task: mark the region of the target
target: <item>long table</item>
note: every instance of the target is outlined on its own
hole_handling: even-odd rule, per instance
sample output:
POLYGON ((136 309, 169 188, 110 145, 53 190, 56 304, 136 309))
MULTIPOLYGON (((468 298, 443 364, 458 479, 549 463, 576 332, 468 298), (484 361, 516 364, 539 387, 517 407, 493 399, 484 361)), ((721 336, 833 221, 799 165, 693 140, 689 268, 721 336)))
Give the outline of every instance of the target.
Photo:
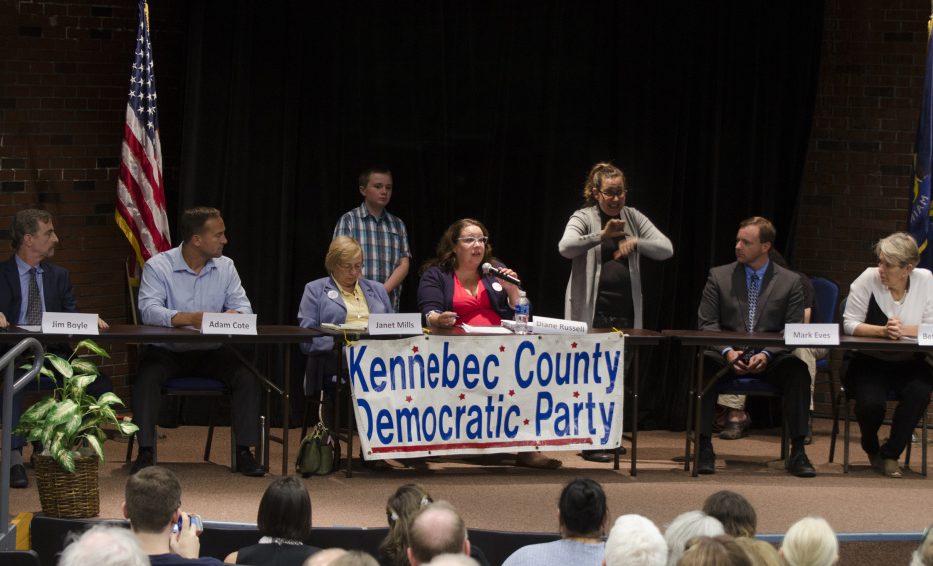
MULTIPOLYGON (((758 348, 775 347, 795 348, 795 346, 785 346, 784 333, 755 333, 720 331, 684 330, 662 330, 662 335, 678 342, 683 346, 695 348, 694 362, 695 366, 689 394, 684 470, 689 472, 692 460, 692 476, 697 476, 698 451, 701 404, 703 394, 711 390, 718 379, 727 372, 723 371, 708 383, 705 383, 703 363, 699 358, 701 349, 721 345, 740 345, 758 348), (689 458, 691 441, 693 446, 692 458, 689 458)), ((841 335, 839 345, 820 345, 815 347, 849 350, 895 351, 905 352, 929 350, 912 340, 895 340, 841 335)))
MULTIPOLYGON (((632 398, 631 431, 631 465, 630 472, 631 476, 637 476, 637 450, 639 381, 637 377, 639 372, 639 357, 641 346, 657 346, 664 338, 660 333, 641 329, 620 329, 625 335, 626 346, 631 346, 634 353, 632 369, 633 377, 625 376, 624 383, 626 391, 632 398)), ((348 446, 348 455, 345 472, 347 479, 352 477, 351 459, 353 451, 353 426, 354 416, 353 395, 349 395, 347 408, 348 414, 348 423, 347 428, 342 435, 348 446)), ((467 333, 462 328, 457 327, 450 329, 432 329, 431 334, 443 337, 449 336, 461 340, 468 340, 472 337, 491 336, 491 334, 475 333, 467 333)), ((335 346, 341 349, 341 359, 344 359, 342 350, 347 340, 356 340, 362 338, 381 338, 369 336, 364 333, 346 333, 324 330, 324 333, 335 336, 335 346)), ((620 469, 620 449, 615 450, 613 469, 620 469)), ((592 329, 589 334, 602 334, 615 332, 611 329, 592 329)), ((345 382, 344 364, 340 363, 341 376, 337 383, 345 382)), ((339 414, 335 414, 335 430, 339 430, 336 425, 339 420, 339 414)), ((398 336, 385 336, 387 340, 398 336)))
MULTIPOLYGON (((111 325, 108 329, 101 331, 99 335, 46 334, 39 332, 32 332, 13 326, 0 333, 0 343, 16 343, 26 337, 34 337, 44 344, 76 341, 88 338, 100 343, 129 344, 173 343, 204 343, 282 345, 302 343, 322 335, 320 331, 285 325, 259 325, 257 335, 243 335, 203 334, 194 328, 172 328, 151 326, 111 325)), ((291 373, 290 351, 284 352, 284 378, 281 387, 277 385, 234 349, 231 349, 269 389, 280 395, 282 402, 282 438, 271 436, 269 418, 265 422, 264 437, 283 444, 282 464, 282 475, 289 474, 289 433, 291 373)), ((262 461, 268 464, 268 443, 264 443, 262 461)))

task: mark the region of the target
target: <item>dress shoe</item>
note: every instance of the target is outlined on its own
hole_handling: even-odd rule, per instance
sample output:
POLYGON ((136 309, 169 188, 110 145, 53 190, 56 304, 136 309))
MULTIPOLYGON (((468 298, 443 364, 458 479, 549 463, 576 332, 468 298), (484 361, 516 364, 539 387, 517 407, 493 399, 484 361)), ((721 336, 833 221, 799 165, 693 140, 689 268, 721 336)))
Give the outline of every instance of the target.
POLYGON ((748 418, 742 421, 729 421, 719 435, 719 438, 725 440, 736 440, 745 437, 750 424, 750 419, 748 418))
MULTIPOLYGON (((602 463, 606 463, 614 461, 614 450, 582 450, 581 455, 582 459, 592 462, 602 463)), ((620 455, 624 455, 628 452, 624 447, 620 447, 620 455)))
POLYGON ((562 465, 562 461, 560 460, 547 457, 540 453, 532 452, 522 452, 517 455, 516 461, 516 465, 526 467, 542 469, 559 469, 562 465))
POLYGON ((903 473, 899 465, 897 460, 893 459, 882 459, 882 471, 885 476, 891 478, 903 478, 903 473))
POLYGON ((131 469, 131 475, 135 474, 144 468, 154 465, 153 453, 151 449, 147 450, 140 449, 136 459, 131 469))
POLYGON ((10 467, 10 487, 15 488, 26 488, 28 485, 28 480, 25 468, 22 464, 15 464, 10 467))
POLYGON ((790 456, 786 470, 796 477, 810 478, 808 477, 815 477, 816 472, 804 451, 790 456))
POLYGON ((265 470, 255 459, 251 451, 249 450, 240 450, 237 454, 237 472, 238 472, 245 476, 254 477, 263 477, 265 474, 265 470))
POLYGON ((696 472, 701 475, 710 475, 715 473, 715 461, 716 457, 712 447, 705 447, 700 449, 696 472))

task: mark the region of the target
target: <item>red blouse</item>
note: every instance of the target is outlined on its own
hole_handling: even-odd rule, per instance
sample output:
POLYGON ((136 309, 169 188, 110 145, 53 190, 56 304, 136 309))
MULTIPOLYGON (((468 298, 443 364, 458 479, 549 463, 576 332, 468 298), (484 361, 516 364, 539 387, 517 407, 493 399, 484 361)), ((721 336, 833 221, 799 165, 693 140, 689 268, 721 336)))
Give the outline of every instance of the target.
POLYGON ((460 318, 458 322, 479 326, 500 326, 501 318, 493 309, 483 281, 478 282, 478 292, 475 297, 469 294, 462 285, 458 277, 454 273, 454 291, 452 301, 452 310, 458 314, 460 318))

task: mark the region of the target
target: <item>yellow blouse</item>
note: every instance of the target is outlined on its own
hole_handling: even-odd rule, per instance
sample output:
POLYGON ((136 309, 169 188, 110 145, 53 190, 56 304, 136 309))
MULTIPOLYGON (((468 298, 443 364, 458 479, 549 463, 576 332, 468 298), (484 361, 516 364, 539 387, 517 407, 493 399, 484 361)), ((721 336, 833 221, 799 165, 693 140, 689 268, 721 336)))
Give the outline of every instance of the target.
POLYGON ((360 325, 364 326, 368 326, 369 309, 365 296, 358 282, 357 281, 353 292, 347 292, 338 284, 337 286, 342 296, 347 312, 346 324, 360 325))

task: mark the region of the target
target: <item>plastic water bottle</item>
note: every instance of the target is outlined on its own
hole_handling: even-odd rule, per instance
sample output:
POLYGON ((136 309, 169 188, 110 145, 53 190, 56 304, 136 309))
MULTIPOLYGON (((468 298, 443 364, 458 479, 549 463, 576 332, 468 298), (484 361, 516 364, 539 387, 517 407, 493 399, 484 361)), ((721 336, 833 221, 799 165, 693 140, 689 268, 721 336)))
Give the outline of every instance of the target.
POLYGON ((514 307, 514 320, 515 324, 514 333, 523 335, 530 333, 529 321, 530 309, 530 303, 524 290, 521 289, 519 298, 517 303, 514 307))

